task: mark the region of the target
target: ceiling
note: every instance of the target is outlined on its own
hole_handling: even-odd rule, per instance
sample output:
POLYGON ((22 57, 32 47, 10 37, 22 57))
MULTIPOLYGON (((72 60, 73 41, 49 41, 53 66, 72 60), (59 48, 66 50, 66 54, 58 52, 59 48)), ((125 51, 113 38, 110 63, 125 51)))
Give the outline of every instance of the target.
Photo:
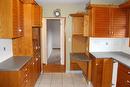
POLYGON ((90 1, 88 0, 36 0, 38 3, 43 4, 79 4, 79 3, 81 4, 84 3, 82 4, 87 3, 90 1))

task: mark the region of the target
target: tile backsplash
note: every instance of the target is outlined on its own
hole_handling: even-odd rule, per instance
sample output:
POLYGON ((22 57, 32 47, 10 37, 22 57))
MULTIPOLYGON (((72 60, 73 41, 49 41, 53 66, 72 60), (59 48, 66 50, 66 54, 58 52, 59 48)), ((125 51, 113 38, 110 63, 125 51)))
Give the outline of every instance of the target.
POLYGON ((121 51, 122 50, 122 46, 123 42, 122 38, 90 38, 90 52, 103 52, 107 51, 105 52, 112 51, 121 51))
POLYGON ((1 62, 7 59, 12 56, 13 56, 12 47, 12 40, 10 39, 0 39, 0 62, 1 62))

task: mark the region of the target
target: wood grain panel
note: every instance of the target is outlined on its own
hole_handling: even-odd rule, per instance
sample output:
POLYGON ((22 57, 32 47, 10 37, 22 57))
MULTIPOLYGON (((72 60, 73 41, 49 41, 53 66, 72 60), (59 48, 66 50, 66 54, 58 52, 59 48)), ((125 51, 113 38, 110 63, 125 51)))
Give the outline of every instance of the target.
POLYGON ((112 72, 113 68, 113 60, 111 59, 104 59, 103 64, 103 69, 102 82, 102 87, 111 87, 112 83, 112 74, 113 70, 112 72))
POLYGON ((72 29, 73 33, 71 34, 83 34, 84 21, 84 17, 73 17, 72 20, 72 27, 73 31, 72 29))
POLYGON ((78 36, 76 35, 72 37, 72 53, 85 53, 86 51, 86 42, 87 42, 85 37, 81 36, 78 36))
POLYGON ((31 13, 31 6, 32 8, 31 4, 24 4, 24 36, 20 38, 14 39, 13 42, 13 53, 15 56, 19 56, 23 55, 28 56, 33 56, 33 52, 32 37, 32 32, 31 34, 32 30, 31 13))
POLYGON ((0 0, 0 37, 3 38, 11 38, 13 33, 12 30, 13 32, 13 11, 12 13, 13 5, 13 1, 11 0, 0 0))
POLYGON ((109 17, 110 19, 109 8, 95 7, 97 8, 92 8, 92 22, 93 20, 92 27, 93 28, 92 31, 93 29, 92 33, 94 34, 91 34, 95 37, 109 37, 109 23, 110 25, 109 21, 110 23, 109 19, 110 21, 109 17))
POLYGON ((41 23, 42 15, 42 9, 39 5, 35 4, 33 5, 32 6, 32 26, 35 27, 41 27, 41 23))
POLYGON ((90 26, 89 22, 90 24, 89 15, 85 15, 84 18, 84 35, 85 37, 89 37, 90 35, 89 31, 90 33, 89 29, 90 31, 90 29, 89 25, 90 26))
POLYGON ((127 27, 127 10, 118 8, 113 8, 111 9, 112 13, 112 30, 113 34, 112 32, 112 37, 124 37, 128 36, 127 31, 128 30, 127 27))

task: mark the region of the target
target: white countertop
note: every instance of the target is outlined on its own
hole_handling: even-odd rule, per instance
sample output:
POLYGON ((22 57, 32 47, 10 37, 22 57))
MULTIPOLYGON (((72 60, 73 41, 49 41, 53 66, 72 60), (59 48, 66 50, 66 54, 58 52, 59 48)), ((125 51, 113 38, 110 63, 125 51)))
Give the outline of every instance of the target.
POLYGON ((126 66, 130 67, 130 54, 125 53, 121 52, 89 52, 96 58, 112 58, 120 62, 121 63, 125 64, 126 66))

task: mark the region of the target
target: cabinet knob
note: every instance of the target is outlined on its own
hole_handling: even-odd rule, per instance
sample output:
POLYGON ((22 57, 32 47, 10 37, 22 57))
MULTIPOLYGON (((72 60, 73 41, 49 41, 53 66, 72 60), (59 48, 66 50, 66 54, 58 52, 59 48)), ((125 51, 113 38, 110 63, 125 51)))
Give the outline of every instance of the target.
POLYGON ((22 30, 20 29, 17 31, 22 32, 22 30))
POLYGON ((25 71, 29 70, 27 69, 26 67, 25 71))
POLYGON ((130 81, 128 80, 127 79, 127 83, 130 84, 130 81))
POLYGON ((35 64, 34 62, 33 65, 35 64))
POLYGON ((25 80, 26 84, 28 81, 29 80, 25 80))
POLYGON ((29 75, 26 74, 25 76, 27 77, 29 75))
POLYGON ((38 58, 36 58, 36 61, 38 61, 38 58))
POLYGON ((99 64, 96 64, 97 67, 99 64))
POLYGON ((128 72, 128 75, 130 75, 130 72, 128 72))
POLYGON ((110 32, 113 34, 114 34, 114 32, 110 32))
POLYGON ((36 48, 37 49, 38 49, 37 45, 36 48))

